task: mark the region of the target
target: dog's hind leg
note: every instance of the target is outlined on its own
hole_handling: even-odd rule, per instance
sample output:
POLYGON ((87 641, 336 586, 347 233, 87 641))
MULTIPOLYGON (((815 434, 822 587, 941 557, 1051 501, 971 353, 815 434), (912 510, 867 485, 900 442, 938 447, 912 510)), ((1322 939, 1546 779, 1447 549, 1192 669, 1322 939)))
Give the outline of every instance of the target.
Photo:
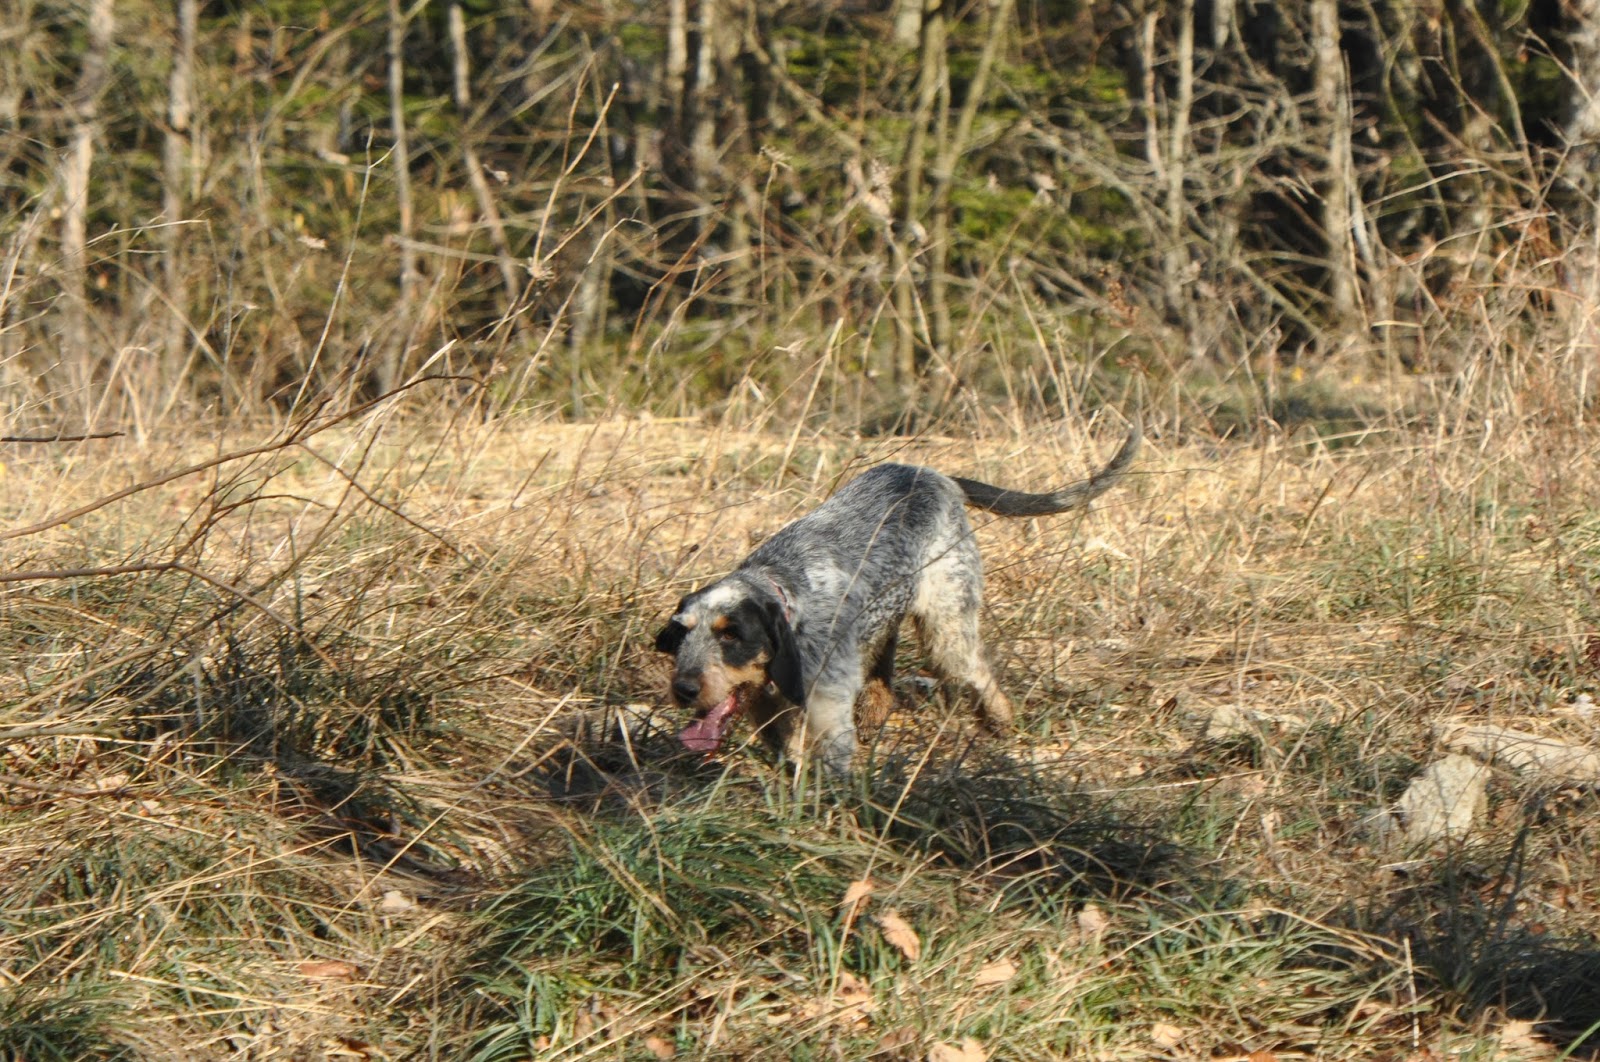
POLYGON ((957 611, 914 616, 920 639, 935 671, 946 681, 961 686, 974 701, 978 718, 984 729, 996 734, 1006 733, 1012 728, 1013 714, 1009 700, 999 688, 981 643, 976 609, 963 608, 957 611))
MULTIPOLYGON (((964 687, 966 695, 973 699, 980 724, 991 733, 1002 734, 1012 729, 1013 715, 1009 701, 999 688, 980 641, 979 622, 983 584, 981 562, 969 531, 932 557, 923 570, 909 612, 934 671, 946 681, 964 687)), ((966 526, 962 515, 958 525, 966 526)))

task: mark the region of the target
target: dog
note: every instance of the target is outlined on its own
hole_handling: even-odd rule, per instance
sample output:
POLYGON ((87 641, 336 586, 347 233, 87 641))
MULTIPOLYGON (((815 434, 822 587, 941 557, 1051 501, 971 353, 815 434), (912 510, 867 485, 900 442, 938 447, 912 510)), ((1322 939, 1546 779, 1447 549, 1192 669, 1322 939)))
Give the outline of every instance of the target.
POLYGON ((696 716, 678 737, 688 750, 711 755, 721 746, 734 719, 747 716, 769 747, 799 764, 807 753, 818 756, 832 775, 848 775, 857 745, 857 727, 880 726, 892 703, 890 688, 901 621, 909 616, 936 673, 974 699, 981 726, 999 734, 1010 729, 1013 709, 996 682, 979 639, 982 564, 965 505, 1006 517, 1047 516, 1082 507, 1122 479, 1140 450, 1141 431, 1136 425, 1111 461, 1087 479, 1046 494, 1023 493, 904 464, 875 465, 845 485, 820 507, 788 524, 752 552, 731 574, 685 596, 655 640, 656 650, 673 656, 670 696, 696 716))

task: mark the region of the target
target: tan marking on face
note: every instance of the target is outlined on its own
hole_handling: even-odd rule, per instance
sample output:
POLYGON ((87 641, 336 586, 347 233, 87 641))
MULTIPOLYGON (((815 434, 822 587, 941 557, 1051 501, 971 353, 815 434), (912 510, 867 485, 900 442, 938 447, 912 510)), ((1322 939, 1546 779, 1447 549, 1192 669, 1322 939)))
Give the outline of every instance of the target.
POLYGON ((739 692, 742 697, 758 693, 767 681, 766 661, 763 657, 749 663, 735 668, 721 663, 706 667, 702 673, 700 694, 696 699, 696 706, 708 710, 720 704, 733 692, 739 692))

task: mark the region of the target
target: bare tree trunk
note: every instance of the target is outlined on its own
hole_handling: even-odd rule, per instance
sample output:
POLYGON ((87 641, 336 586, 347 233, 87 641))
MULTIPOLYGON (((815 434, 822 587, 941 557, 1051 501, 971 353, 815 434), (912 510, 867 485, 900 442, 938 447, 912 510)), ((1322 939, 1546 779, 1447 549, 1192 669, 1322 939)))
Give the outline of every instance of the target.
POLYGON ((916 109, 912 117, 901 167, 898 226, 890 239, 894 272, 896 336, 893 365, 895 382, 903 391, 912 387, 920 371, 916 322, 919 316, 911 248, 926 241, 926 232, 921 221, 928 131, 943 86, 947 91, 946 32, 943 0, 924 0, 919 38, 919 71, 916 109))
POLYGON ((919 377, 926 374, 928 361, 932 358, 947 362, 951 321, 948 303, 948 266, 951 232, 949 212, 946 208, 955 160, 951 152, 951 89, 947 47, 938 48, 932 135, 933 165, 927 174, 928 186, 927 226, 929 231, 923 277, 925 344, 915 367, 919 377))
POLYGON ((928 290, 929 346, 934 355, 948 362, 951 352, 952 327, 948 292, 951 233, 951 190, 956 166, 970 146, 977 112, 985 101, 990 76, 1011 22, 1014 0, 995 0, 991 6, 983 50, 952 133, 948 130, 949 80, 947 69, 943 81, 938 159, 931 174, 930 211, 930 243, 927 285, 928 290))
POLYGON ((88 362, 87 218, 94 147, 100 128, 100 100, 109 77, 109 53, 115 26, 113 0, 91 0, 87 16, 87 44, 73 100, 74 127, 63 169, 62 232, 61 236, 64 304, 61 319, 62 352, 64 357, 88 362))
POLYGON ((1236 21, 1235 0, 1214 0, 1212 7, 1211 38, 1211 47, 1213 55, 1222 53, 1233 35, 1236 21))
MULTIPOLYGON (((586 358, 591 354, 594 337, 603 335, 607 305, 607 284, 612 272, 611 233, 615 224, 614 209, 609 203, 603 210, 597 236, 593 229, 583 234, 590 248, 565 309, 567 328, 566 343, 568 359, 569 413, 575 419, 582 419, 590 413, 587 405, 588 383, 585 372, 586 358)), ((591 79, 592 102, 601 123, 599 135, 609 142, 607 100, 598 81, 591 79)), ((585 47, 585 61, 592 61, 593 55, 585 47)), ((580 260, 575 253, 572 262, 580 260)))
POLYGON ((504 225, 485 173, 485 169, 473 142, 474 131, 470 122, 470 75, 464 16, 460 3, 453 3, 449 6, 447 20, 452 47, 455 103, 461 120, 460 131, 464 166, 477 203, 482 222, 488 231, 497 256, 497 264, 505 294, 501 309, 502 321, 509 321, 515 313, 521 294, 521 284, 516 265, 513 261, 504 225))
POLYGON ((663 84, 668 116, 665 127, 669 134, 680 130, 688 61, 688 17, 687 0, 668 0, 663 84))
POLYGON ((892 39, 895 46, 902 49, 909 50, 916 47, 920 36, 925 0, 894 0, 892 39))
POLYGON ((398 310, 394 322, 394 330, 380 364, 378 384, 380 392, 391 390, 401 382, 419 308, 416 303, 420 290, 420 272, 414 240, 414 224, 407 131, 404 112, 404 45, 406 26, 398 0, 388 0, 388 84, 398 218, 398 247, 400 264, 398 310))
POLYGON ((584 373, 584 361, 593 335, 604 323, 603 280, 609 273, 609 255, 606 251, 607 236, 602 234, 594 247, 589 259, 583 266, 567 312, 569 323, 567 341, 569 364, 570 414, 575 420, 587 416, 584 373))
POLYGON ((712 10, 705 23, 705 39, 717 91, 708 95, 717 102, 704 113, 703 174, 707 187, 720 192, 726 255, 719 269, 725 274, 721 286, 728 301, 741 308, 751 305, 754 276, 752 217, 758 217, 759 202, 754 183, 756 141, 751 126, 752 108, 743 105, 740 74, 747 41, 756 40, 755 0, 708 0, 706 6, 712 10), (723 164, 722 159, 732 159, 732 165, 723 164))
POLYGON ((712 47, 708 32, 713 15, 714 0, 670 0, 669 6, 664 77, 667 111, 661 130, 661 163, 666 178, 695 200, 704 187, 705 154, 709 151, 714 66, 711 59, 712 47))
POLYGON ((717 97, 717 67, 715 56, 718 34, 718 0, 699 0, 694 30, 690 35, 691 66, 689 70, 690 84, 686 86, 686 96, 692 190, 698 196, 703 196, 711 185, 715 159, 715 120, 717 97))
POLYGON ((1315 61, 1314 99, 1318 112, 1325 117, 1328 140, 1323 195, 1323 225, 1326 242, 1328 296, 1334 337, 1343 337, 1355 316, 1355 250, 1353 238, 1351 198, 1354 191, 1352 179, 1351 114, 1340 38, 1341 34, 1337 0, 1314 0, 1311 8, 1312 36, 1315 61))
POLYGON ((1143 140, 1146 159, 1152 174, 1159 181, 1163 181, 1165 169, 1164 152, 1160 140, 1160 120, 1157 93, 1156 71, 1158 64, 1156 49, 1156 30, 1160 20, 1159 10, 1144 12, 1139 27, 1138 76, 1140 91, 1140 107, 1144 128, 1143 140))
POLYGON ((1170 108, 1168 145, 1165 163, 1165 198, 1168 245, 1163 253, 1163 271, 1169 312, 1182 324, 1191 355, 1199 354, 1194 302, 1188 293, 1191 276, 1191 255, 1188 238, 1188 205, 1186 195, 1187 163, 1190 152, 1190 121, 1194 97, 1195 49, 1195 0, 1179 0, 1177 21, 1176 92, 1170 108))
POLYGON ((1572 343, 1592 358, 1600 351, 1600 0, 1569 0, 1566 6, 1567 26, 1564 43, 1568 54, 1567 67, 1574 80, 1569 87, 1564 129, 1567 150, 1561 173, 1563 199, 1568 245, 1562 268, 1566 284, 1576 297, 1572 312, 1572 343))
POLYGON ((1564 129, 1567 150, 1562 176, 1585 201, 1583 217, 1571 219, 1581 222, 1580 229, 1600 229, 1600 202, 1596 199, 1600 190, 1600 103, 1600 0, 1567 0, 1565 6, 1570 24, 1565 43, 1570 57, 1568 65, 1575 81, 1569 86, 1564 129))
POLYGON ((916 375, 916 337, 915 330, 916 302, 915 279, 912 274, 911 255, 905 245, 910 236, 903 223, 889 226, 887 233, 892 272, 894 340, 891 357, 890 380, 902 391, 911 387, 916 375))
POLYGON ((168 124, 163 145, 163 279, 167 306, 165 335, 160 354, 163 380, 176 391, 180 384, 189 345, 185 340, 191 308, 182 267, 182 223, 186 207, 191 163, 190 130, 194 99, 193 76, 199 0, 178 0, 176 7, 175 43, 169 82, 168 124))

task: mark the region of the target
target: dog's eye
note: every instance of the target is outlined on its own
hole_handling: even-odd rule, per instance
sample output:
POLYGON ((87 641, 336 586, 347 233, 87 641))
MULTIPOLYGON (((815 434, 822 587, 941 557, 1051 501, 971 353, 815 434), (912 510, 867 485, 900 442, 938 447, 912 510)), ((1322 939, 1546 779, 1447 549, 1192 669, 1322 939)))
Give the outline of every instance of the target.
POLYGON ((739 632, 735 629, 730 627, 721 630, 716 634, 720 642, 727 643, 733 643, 741 640, 739 632))

